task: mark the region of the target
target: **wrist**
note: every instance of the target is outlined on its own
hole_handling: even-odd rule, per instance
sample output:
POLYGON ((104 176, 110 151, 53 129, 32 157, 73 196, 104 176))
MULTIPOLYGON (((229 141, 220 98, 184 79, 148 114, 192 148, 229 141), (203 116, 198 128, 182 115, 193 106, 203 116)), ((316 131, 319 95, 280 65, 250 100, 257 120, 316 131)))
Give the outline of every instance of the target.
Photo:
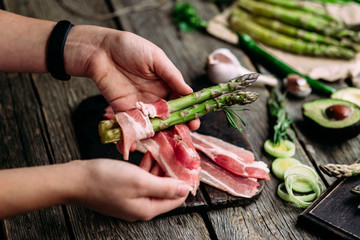
POLYGON ((68 34, 64 50, 64 62, 65 72, 71 76, 86 77, 91 77, 88 70, 92 58, 101 48, 101 44, 104 38, 99 27, 87 25, 75 25, 68 34))
POLYGON ((71 76, 65 72, 64 61, 64 50, 67 37, 69 32, 74 25, 70 21, 62 20, 57 23, 54 28, 49 37, 47 44, 47 52, 46 59, 47 69, 55 79, 62 80, 67 81, 65 80, 70 80, 71 76))
POLYGON ((84 188, 86 181, 86 167, 84 161, 79 160, 76 160, 63 164, 64 170, 62 176, 63 180, 59 190, 58 190, 60 194, 59 199, 61 199, 61 204, 71 204, 78 203, 82 196, 85 191, 84 188))

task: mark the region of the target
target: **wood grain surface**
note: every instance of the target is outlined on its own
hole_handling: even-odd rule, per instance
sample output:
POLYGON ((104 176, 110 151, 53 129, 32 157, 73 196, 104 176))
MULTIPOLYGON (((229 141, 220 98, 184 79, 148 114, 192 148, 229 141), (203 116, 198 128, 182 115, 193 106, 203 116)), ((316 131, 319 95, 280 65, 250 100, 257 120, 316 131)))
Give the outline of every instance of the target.
MULTIPOLYGON (((56 206, 4 220, 0 225, 0 239, 11 239, 202 239, 322 239, 316 233, 307 230, 297 224, 297 218, 304 210, 277 198, 276 191, 279 181, 272 175, 270 180, 266 182, 260 196, 252 202, 242 206, 236 205, 218 209, 202 209, 198 212, 179 213, 171 216, 161 216, 151 221, 130 223, 101 215, 79 206, 56 206)), ((81 158, 82 154, 72 116, 81 102, 86 99, 100 94, 91 79, 73 78, 68 82, 55 81, 49 74, 34 74, 0 73, 0 133, 1 139, 0 150, 1 154, 0 169, 60 163, 81 158)), ((6 10, 27 16, 56 21, 66 18, 76 24, 91 24, 134 32, 160 46, 182 73, 186 81, 195 89, 209 84, 204 66, 207 56, 214 50, 221 47, 229 48, 245 67, 255 70, 248 57, 237 47, 216 39, 201 31, 186 33, 180 33, 171 20, 171 11, 175 1, 169 1, 160 8, 127 14, 104 21, 99 21, 89 18, 83 18, 60 7, 57 0, 1 0, 0 6, 6 10)), ((358 159, 360 146, 359 137, 340 142, 326 142, 326 136, 317 136, 307 130, 307 126, 303 122, 300 109, 304 99, 294 99, 290 98, 287 105, 290 115, 294 120, 293 128, 297 132, 295 157, 318 170, 317 165, 324 163, 351 163, 358 159)), ((269 136, 269 129, 266 102, 270 91, 263 87, 251 87, 250 89, 259 93, 261 98, 249 106, 249 110, 241 114, 247 124, 243 131, 257 159, 270 165, 273 159, 263 151, 263 143, 269 136)), ((99 0, 78 1, 62 0, 67 4, 88 14, 101 14, 145 1, 146 0, 99 0)), ((220 12, 220 8, 211 1, 191 1, 201 16, 208 20, 220 12)), ((329 186, 334 180, 320 173, 325 185, 329 186)), ((345 87, 345 83, 335 83, 334 88, 345 87)), ((313 94, 305 101, 323 97, 313 94)), ((235 142, 240 139, 230 139, 235 142)))

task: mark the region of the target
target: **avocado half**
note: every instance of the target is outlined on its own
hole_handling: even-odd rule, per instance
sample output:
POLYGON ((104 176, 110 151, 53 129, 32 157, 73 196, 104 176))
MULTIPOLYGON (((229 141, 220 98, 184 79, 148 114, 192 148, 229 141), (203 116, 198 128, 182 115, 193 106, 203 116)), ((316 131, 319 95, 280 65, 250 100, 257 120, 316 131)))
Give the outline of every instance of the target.
POLYGON ((351 102, 345 100, 337 99, 320 99, 308 102, 307 102, 302 105, 302 111, 304 118, 315 126, 314 130, 317 130, 322 133, 326 134, 326 138, 343 139, 354 137, 360 133, 360 108, 355 104, 351 102))
POLYGON ((350 87, 346 87, 348 88, 344 88, 337 91, 331 95, 331 98, 336 99, 340 99, 348 101, 353 103, 360 107, 360 88, 350 87))

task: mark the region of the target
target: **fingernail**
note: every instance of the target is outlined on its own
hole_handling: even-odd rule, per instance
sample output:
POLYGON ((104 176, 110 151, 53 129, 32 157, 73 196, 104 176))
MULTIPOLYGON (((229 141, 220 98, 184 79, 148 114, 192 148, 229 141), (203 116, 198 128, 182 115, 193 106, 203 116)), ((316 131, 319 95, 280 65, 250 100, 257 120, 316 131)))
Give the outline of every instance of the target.
POLYGON ((177 192, 177 196, 182 197, 186 196, 189 192, 191 190, 190 186, 182 184, 180 185, 178 185, 177 192))

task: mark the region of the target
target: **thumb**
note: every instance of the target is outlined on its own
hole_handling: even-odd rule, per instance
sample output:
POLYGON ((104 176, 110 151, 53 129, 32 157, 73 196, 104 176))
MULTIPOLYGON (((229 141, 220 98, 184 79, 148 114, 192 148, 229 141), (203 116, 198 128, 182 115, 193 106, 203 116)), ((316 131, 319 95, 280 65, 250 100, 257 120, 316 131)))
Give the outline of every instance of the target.
POLYGON ((145 194, 150 197, 163 198, 181 198, 187 196, 189 192, 191 189, 191 187, 183 182, 177 179, 166 177, 151 176, 154 178, 150 181, 148 181, 149 185, 146 189, 146 193, 145 194))
POLYGON ((157 57, 160 60, 155 62, 156 75, 157 75, 168 84, 170 88, 176 92, 176 93, 181 95, 185 95, 189 94, 193 92, 192 88, 185 82, 181 73, 166 55, 162 52, 161 51, 162 55, 157 57))

